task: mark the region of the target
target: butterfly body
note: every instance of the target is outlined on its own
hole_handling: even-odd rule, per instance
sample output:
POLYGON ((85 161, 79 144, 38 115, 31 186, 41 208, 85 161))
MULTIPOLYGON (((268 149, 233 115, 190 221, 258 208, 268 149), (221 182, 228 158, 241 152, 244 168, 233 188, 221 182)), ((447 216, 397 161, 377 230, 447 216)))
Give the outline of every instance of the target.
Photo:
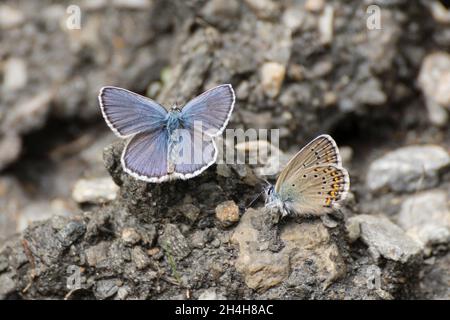
POLYGON ((99 96, 99 102, 101 110, 107 124, 118 137, 128 140, 121 157, 121 161, 124 171, 137 179, 157 183, 169 180, 180 179, 189 179, 201 173, 216 161, 217 151, 213 138, 222 133, 228 122, 234 106, 235 96, 231 85, 221 85, 207 91, 190 101, 181 109, 175 105, 168 112, 163 106, 152 100, 122 88, 112 87, 105 87, 101 89, 99 96))
POLYGON ((284 216, 288 215, 293 209, 292 206, 292 201, 293 199, 291 193, 287 192, 282 194, 277 193, 275 190, 275 186, 273 185, 269 185, 267 192, 266 207, 267 207, 272 210, 277 210, 284 216))
POLYGON ((167 119, 166 128, 168 131, 169 136, 176 130, 182 128, 183 126, 183 121, 181 111, 178 109, 172 109, 172 110, 168 112, 167 119))
POLYGON ((284 216, 291 214, 304 214, 321 215, 335 210, 346 197, 348 192, 350 182, 347 170, 343 167, 337 146, 333 139, 328 135, 321 135, 312 141, 296 154, 289 162, 281 173, 275 185, 269 185, 266 191, 266 207, 273 210, 277 210, 284 216))

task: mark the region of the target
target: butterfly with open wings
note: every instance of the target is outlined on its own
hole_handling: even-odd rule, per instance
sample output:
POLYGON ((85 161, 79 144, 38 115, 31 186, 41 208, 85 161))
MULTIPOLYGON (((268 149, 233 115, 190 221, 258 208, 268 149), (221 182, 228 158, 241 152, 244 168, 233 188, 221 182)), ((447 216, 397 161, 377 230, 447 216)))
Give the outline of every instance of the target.
POLYGON ((121 157, 121 163, 125 172, 138 179, 155 183, 177 179, 188 179, 199 175, 216 161, 217 155, 217 149, 213 138, 221 134, 229 121, 235 102, 235 95, 231 85, 225 84, 213 88, 191 100, 181 109, 175 106, 169 111, 155 101, 122 88, 108 86, 101 89, 98 100, 104 119, 113 132, 119 137, 128 140, 121 157))

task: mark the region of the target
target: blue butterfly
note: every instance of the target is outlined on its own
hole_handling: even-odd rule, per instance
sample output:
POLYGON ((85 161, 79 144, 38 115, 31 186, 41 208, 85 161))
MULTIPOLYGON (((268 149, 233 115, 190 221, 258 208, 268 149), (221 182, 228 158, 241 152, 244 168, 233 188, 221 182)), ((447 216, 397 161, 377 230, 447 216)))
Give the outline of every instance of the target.
POLYGON ((101 89, 98 97, 101 110, 106 123, 117 136, 124 139, 129 139, 122 154, 121 161, 124 171, 137 179, 155 183, 177 179, 188 179, 199 175, 216 161, 217 155, 217 149, 213 138, 221 134, 229 121, 235 102, 235 96, 232 86, 228 84, 224 84, 211 89, 191 100, 181 109, 175 106, 169 111, 155 101, 122 88, 108 86, 101 89), (200 149, 201 157, 197 156, 200 149), (184 153, 185 158, 179 154, 184 153))

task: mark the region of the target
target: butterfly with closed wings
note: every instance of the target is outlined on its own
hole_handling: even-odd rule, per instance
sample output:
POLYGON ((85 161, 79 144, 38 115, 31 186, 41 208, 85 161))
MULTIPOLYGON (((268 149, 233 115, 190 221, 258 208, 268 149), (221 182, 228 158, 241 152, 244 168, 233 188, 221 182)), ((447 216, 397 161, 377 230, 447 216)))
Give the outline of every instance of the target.
POLYGON ((315 215, 322 215, 330 212, 338 208, 340 204, 347 196, 350 184, 349 176, 347 170, 342 167, 342 162, 337 145, 331 136, 327 135, 320 135, 299 151, 288 163, 279 176, 275 185, 270 185, 266 190, 266 207, 272 210, 278 210, 283 217, 292 213, 300 215, 308 214, 315 215))

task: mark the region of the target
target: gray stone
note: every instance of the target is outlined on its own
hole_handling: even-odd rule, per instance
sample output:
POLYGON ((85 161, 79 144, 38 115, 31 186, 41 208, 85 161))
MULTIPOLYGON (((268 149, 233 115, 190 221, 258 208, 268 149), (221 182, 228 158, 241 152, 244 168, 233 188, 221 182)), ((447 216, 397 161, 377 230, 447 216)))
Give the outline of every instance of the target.
POLYGON ((205 247, 206 243, 209 242, 208 235, 208 231, 206 230, 196 230, 190 237, 190 242, 192 246, 192 247, 200 249, 205 247))
POLYGON ((106 177, 107 173, 104 167, 103 160, 103 149, 108 145, 112 143, 117 137, 111 132, 107 132, 101 135, 96 134, 92 144, 85 148, 80 152, 80 156, 83 161, 85 161, 95 168, 96 172, 104 172, 106 177))
POLYGON ((62 229, 56 235, 59 240, 64 247, 68 247, 69 246, 82 236, 86 231, 86 225, 81 221, 71 221, 62 229))
POLYGON ((353 150, 351 147, 347 146, 339 146, 339 152, 341 156, 342 162, 344 167, 348 166, 351 162, 353 157, 353 150))
POLYGON ((215 288, 209 288, 205 290, 199 295, 198 300, 226 300, 226 298, 221 294, 219 294, 217 293, 215 288))
POLYGON ((376 79, 371 79, 361 84, 356 93, 354 99, 361 103, 365 104, 374 105, 382 105, 386 103, 387 97, 383 90, 382 85, 380 81, 376 79))
POLYGON ((383 216, 373 216, 364 214, 353 217, 348 220, 347 228, 354 229, 353 225, 355 224, 359 225, 360 231, 360 237, 365 244, 369 247, 369 251, 374 259, 377 260, 381 256, 387 259, 403 263, 407 263, 420 256, 422 252, 422 246, 417 242, 406 234, 402 229, 383 216))
POLYGON ((423 61, 419 76, 418 82, 422 89, 425 96, 431 98, 440 105, 446 107, 450 107, 450 54, 441 51, 439 52, 434 52, 425 57, 423 61))
POLYGON ((86 202, 99 204, 114 200, 116 197, 117 192, 119 188, 110 177, 103 177, 99 178, 81 179, 77 181, 73 189, 72 196, 75 201, 79 203, 84 203, 86 202))
POLYGON ((322 44, 329 44, 333 40, 334 28, 334 9, 332 5, 326 5, 318 21, 318 29, 320 36, 320 40, 322 44))
POLYGON ((180 207, 179 211, 181 211, 185 217, 186 216, 191 222, 195 222, 197 219, 200 213, 200 209, 194 205, 192 204, 185 204, 180 207))
POLYGON ((432 187, 436 185, 439 181, 439 175, 441 170, 450 165, 450 157, 447 151, 442 147, 435 145, 424 145, 422 146, 408 146, 392 151, 371 163, 366 179, 366 184, 370 190, 375 191, 384 188, 399 192, 409 192, 432 187))
POLYGON ((18 102, 5 117, 3 125, 3 129, 6 130, 19 133, 27 133, 34 129, 42 127, 47 119, 47 115, 50 109, 50 103, 54 96, 54 90, 52 89, 42 90, 42 91, 34 96, 25 100, 18 102))
POLYGON ((214 248, 219 248, 221 244, 221 240, 216 238, 211 241, 211 246, 214 248))
POLYGON ((172 224, 167 224, 164 228, 163 234, 159 236, 158 240, 158 244, 162 247, 166 254, 166 255, 170 255, 178 259, 182 259, 186 257, 191 253, 191 249, 186 239, 183 235, 179 230, 176 225, 172 224))
POLYGON ((96 282, 96 286, 94 292, 95 295, 97 299, 105 299, 110 297, 114 295, 119 290, 118 281, 117 279, 108 279, 106 280, 100 280, 96 282))
POLYGON ((433 17, 436 21, 442 24, 449 24, 450 22, 450 11, 444 4, 444 2, 436 1, 429 1, 431 2, 427 2, 429 10, 430 10, 433 17))
POLYGON ((338 226, 338 222, 331 217, 330 215, 326 214, 320 217, 323 224, 328 228, 334 228, 338 226))
POLYGON ((272 0, 244 0, 244 1, 247 5, 255 14, 255 15, 261 19, 269 19, 275 16, 279 13, 279 4, 276 2, 272 0))
POLYGON ((128 294, 129 294, 130 288, 126 286, 127 287, 121 287, 118 289, 116 298, 119 300, 123 300, 127 298, 128 294))
POLYGON ((424 94, 429 114, 430 121, 434 124, 440 126, 445 125, 449 117, 443 108, 450 108, 450 55, 445 52, 435 52, 426 56, 423 61, 418 79, 418 82, 424 94))
POLYGON ((397 218, 398 223, 410 236, 419 241, 424 245, 443 244, 449 243, 450 239, 450 217, 449 198, 448 193, 442 190, 431 190, 408 197, 403 203, 397 218))
POLYGON ((7 60, 4 67, 4 71, 3 88, 6 90, 17 90, 21 89, 25 87, 27 83, 27 69, 26 62, 22 59, 13 57, 7 60))
POLYGON ((431 264, 424 267, 421 273, 420 285, 420 289, 423 299, 430 300, 450 300, 450 290, 449 286, 450 278, 450 253, 448 252, 443 255, 438 255, 431 260, 435 260, 431 264))
POLYGON ((361 234, 360 222, 354 221, 350 219, 350 220, 347 221, 345 226, 348 239, 351 242, 358 240, 361 234))
POLYGON ((0 273, 4 271, 9 267, 9 263, 7 257, 3 255, 0 255, 0 273))
POLYGON ((142 224, 137 228, 137 232, 138 232, 144 245, 152 246, 157 236, 157 231, 155 225, 151 224, 142 224))
POLYGON ((22 142, 21 138, 17 135, 13 133, 7 133, 7 134, 0 136, 0 171, 6 167, 13 162, 18 158, 21 152, 22 148, 22 142))
POLYGON ((16 289, 16 284, 14 280, 12 279, 11 275, 7 273, 4 273, 0 275, 0 300, 4 300, 9 294, 13 293, 16 289))
POLYGON ((150 260, 147 254, 143 251, 141 247, 140 247, 137 246, 132 249, 131 254, 132 259, 138 269, 143 269, 147 267, 150 263, 150 260))
POLYGON ((25 20, 25 15, 20 11, 19 10, 7 5, 2 4, 1 6, 0 4, 0 29, 8 29, 17 27, 21 25, 25 20))
POLYGON ((207 2, 203 8, 201 13, 208 22, 221 27, 227 27, 231 22, 234 18, 238 17, 239 13, 239 2, 235 0, 212 0, 207 2))
POLYGON ((149 0, 113 0, 114 7, 115 6, 120 8, 131 9, 140 10, 144 10, 150 7, 153 1, 149 0))
POLYGON ((218 163, 216 169, 217 175, 228 178, 232 176, 233 173, 228 165, 223 163, 218 163))
POLYGON ((70 204, 60 199, 56 199, 51 201, 38 200, 38 201, 31 202, 21 210, 17 223, 17 227, 19 231, 25 230, 26 227, 30 225, 31 222, 45 220, 57 216, 66 217, 70 216, 73 212, 70 204))
POLYGON ((305 13, 302 6, 300 5, 297 5, 290 7, 285 10, 282 17, 282 21, 285 26, 293 32, 300 30, 305 18, 305 13))
POLYGON ((429 97, 425 98, 428 111, 428 113, 429 121, 433 124, 440 127, 445 126, 448 121, 448 113, 446 109, 442 106, 438 104, 435 100, 429 97))
POLYGON ((108 251, 110 246, 109 242, 104 241, 106 242, 101 242, 98 244, 87 249, 86 249, 85 253, 86 257, 86 260, 89 266, 93 266, 94 267, 106 260, 108 259, 108 251))

